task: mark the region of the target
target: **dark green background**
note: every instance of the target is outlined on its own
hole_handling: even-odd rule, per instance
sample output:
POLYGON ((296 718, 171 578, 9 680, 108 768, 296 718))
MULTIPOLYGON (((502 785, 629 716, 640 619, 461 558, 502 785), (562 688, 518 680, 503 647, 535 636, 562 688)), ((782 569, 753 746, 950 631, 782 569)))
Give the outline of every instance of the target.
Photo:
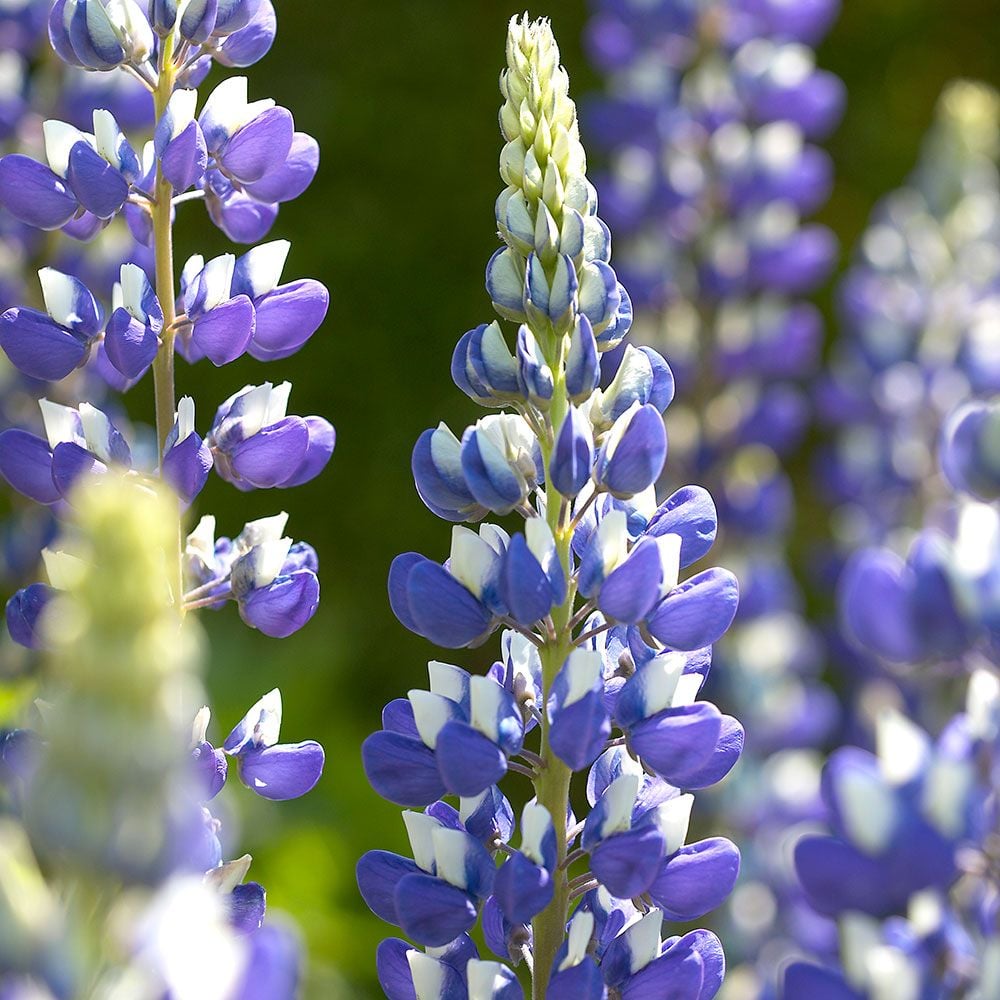
MULTIPOLYGON (((214 479, 197 509, 217 513, 221 533, 236 533, 245 520, 284 508, 291 512, 290 532, 315 544, 321 558, 322 604, 314 622, 291 640, 273 641, 242 627, 233 609, 208 617, 212 654, 209 683, 222 735, 255 698, 276 684, 285 694, 284 739, 320 738, 329 758, 319 789, 297 803, 273 804, 234 794, 244 816, 240 846, 256 856, 253 874, 269 887, 269 906, 295 914, 309 942, 312 998, 378 997, 373 954, 376 942, 391 930, 370 916, 355 892, 355 859, 368 847, 404 848, 400 813, 367 789, 360 766, 359 743, 377 724, 382 703, 425 681, 425 663, 436 651, 395 622, 385 598, 386 569, 393 555, 411 548, 442 559, 450 531, 421 505, 411 484, 408 456, 418 433, 443 418, 459 431, 479 414, 452 384, 447 370, 454 341, 468 328, 492 317, 482 281, 484 266, 496 243, 492 204, 498 191, 497 81, 511 6, 492 0, 325 2, 278 0, 279 36, 271 55, 251 71, 251 97, 271 96, 294 112, 298 126, 319 139, 324 157, 316 182, 298 201, 283 208, 272 235, 294 242, 285 277, 315 276, 331 287, 332 307, 327 323, 298 356, 265 367, 248 360, 218 371, 204 364, 179 370, 179 390, 195 394, 203 422, 220 400, 246 382, 293 380, 292 411, 323 414, 335 423, 340 438, 332 464, 320 479, 299 490, 242 495, 214 479)), ((821 63, 846 79, 850 96, 846 121, 829 145, 839 170, 836 192, 822 216, 850 249, 878 195, 899 183, 909 169, 943 83, 962 74, 1000 83, 998 5, 982 0, 847 0, 847 7, 820 54, 821 63)), ((554 0, 532 15, 550 14, 578 99, 597 84, 579 49, 587 11, 584 0, 554 0)), ((182 208, 177 256, 226 248, 196 206, 182 208)), ((466 667, 483 663, 495 646, 453 658, 466 667)))

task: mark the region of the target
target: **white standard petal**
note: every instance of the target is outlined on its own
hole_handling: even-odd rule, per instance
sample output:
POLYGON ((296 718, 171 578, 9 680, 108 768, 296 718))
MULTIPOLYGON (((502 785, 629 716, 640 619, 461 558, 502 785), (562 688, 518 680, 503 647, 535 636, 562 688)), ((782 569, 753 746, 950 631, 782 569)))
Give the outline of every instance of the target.
POLYGON ((79 414, 75 409, 42 398, 38 401, 49 446, 54 449, 59 443, 74 442, 79 440, 78 428, 79 414))
POLYGON ((206 312, 228 300, 231 295, 232 280, 236 259, 234 254, 223 254, 209 261, 201 272, 201 278, 204 294, 204 302, 202 308, 206 312))
POLYGON ((177 430, 177 436, 176 445, 186 440, 194 431, 195 423, 195 406, 193 398, 189 396, 184 396, 179 400, 175 419, 177 430))
POLYGON ((562 702, 564 708, 580 700, 598 684, 603 672, 603 661, 601 655, 594 650, 576 649, 571 653, 566 665, 567 690, 562 702))
POLYGON ((646 718, 674 705, 674 698, 687 661, 683 653, 673 651, 659 654, 641 668, 634 683, 640 685, 643 696, 643 711, 646 718))
POLYGON ((69 553, 59 550, 44 548, 41 553, 42 559, 50 585, 57 590, 68 590, 77 585, 86 566, 83 560, 69 553))
POLYGON ((544 864, 543 842, 553 828, 551 817, 547 809, 535 801, 531 801, 526 804, 522 813, 521 826, 521 852, 538 865, 544 864))
POLYGON ((116 169, 120 168, 120 159, 118 151, 121 137, 121 132, 113 114, 105 109, 96 109, 93 113, 94 134, 96 150, 103 159, 116 169))
POLYGON ((850 767, 843 770, 837 782, 836 794, 845 829, 850 839, 855 841, 864 851, 874 854, 880 853, 889 843, 896 825, 897 815, 894 797, 890 788, 880 780, 878 776, 856 767, 850 767))
POLYGON ((495 743, 499 741, 499 721, 504 701, 502 688, 493 680, 483 675, 472 675, 470 682, 470 725, 495 743))
POLYGON ((463 526, 458 525, 453 528, 449 567, 449 572, 477 598, 481 598, 487 582, 492 575, 497 555, 495 551, 475 532, 463 526))
POLYGON ((143 308, 142 301, 150 287, 147 275, 140 266, 130 263, 122 264, 120 271, 121 305, 140 323, 145 323, 147 319, 147 314, 143 308))
POLYGON ((247 552, 257 545, 269 540, 275 540, 281 537, 285 529, 289 515, 283 511, 275 515, 247 522, 235 542, 237 550, 241 552, 247 552))
POLYGON ((604 576, 606 576, 626 558, 628 551, 627 517, 624 511, 614 508, 603 517, 597 529, 597 543, 600 550, 604 576))
POLYGON ((567 953, 559 967, 559 972, 577 966, 586 958, 594 928, 594 915, 591 911, 577 910, 570 923, 568 936, 567 953))
POLYGON ((468 888, 468 871, 467 862, 469 846, 469 835, 463 831, 442 826, 438 826, 431 834, 433 844, 437 875, 452 885, 464 890, 468 888))
POLYGON ((670 856, 683 846, 686 840, 694 800, 694 796, 690 794, 683 794, 669 800, 658 807, 656 815, 656 825, 664 835, 665 843, 664 856, 670 856))
POLYGON ((890 709, 880 714, 876 724, 876 740, 877 754, 882 775, 890 783, 897 786, 905 784, 920 774, 926 765, 930 752, 930 739, 924 731, 900 712, 890 709))
POLYGON ((203 515, 196 527, 187 537, 185 547, 185 554, 199 559, 208 566, 214 561, 216 520, 214 515, 203 515))
POLYGON ((440 822, 428 814, 411 810, 404 810, 402 816, 407 832, 412 854, 415 862, 424 872, 433 873, 436 871, 433 832, 441 827, 440 822))
POLYGON ((443 696, 420 689, 414 689, 408 692, 408 699, 412 708, 415 724, 419 735, 424 744, 432 750, 436 749, 437 737, 444 725, 452 719, 452 702, 443 696))
POLYGON ((46 120, 42 125, 46 157, 50 168, 58 175, 65 177, 68 169, 70 152, 76 143, 82 141, 93 147, 95 141, 92 137, 69 124, 58 120, 46 120))
POLYGON ((446 966, 436 959, 415 949, 406 952, 416 1000, 438 1000, 443 994, 446 981, 446 966))
POLYGON ((251 298, 256 298, 273 290, 279 284, 284 266, 290 249, 290 242, 286 240, 276 240, 252 248, 240 259, 240 266, 244 279, 249 284, 251 298))
POLYGON ((111 462, 110 442, 112 431, 112 426, 110 420, 102 411, 88 403, 80 403, 78 410, 88 450, 98 457, 101 461, 107 463, 111 462))
POLYGON ((439 661, 428 661, 428 671, 431 691, 443 696, 456 703, 461 703, 467 694, 469 687, 469 675, 462 668, 439 661))
POLYGON ((659 956, 661 945, 662 911, 654 908, 644 915, 624 932, 630 957, 630 970, 634 975, 659 956))
POLYGON ((626 773, 619 776, 609 785, 599 803, 604 811, 604 817, 600 832, 601 840, 615 833, 628 831, 631 827, 631 818, 641 779, 637 774, 626 773))
POLYGON ((55 322, 66 328, 80 321, 78 295, 79 284, 71 277, 51 267, 44 267, 38 273, 46 312, 55 322))
POLYGON ((175 138, 194 120, 197 100, 197 89, 181 89, 174 91, 168 103, 166 112, 170 126, 170 139, 175 138))
POLYGON ((508 984, 508 979, 504 976, 505 966, 498 962, 485 960, 471 959, 467 964, 466 970, 468 985, 468 1000, 493 1000, 496 992, 508 984))
POLYGON ((254 584, 255 588, 262 588, 272 583, 280 573, 292 544, 292 539, 286 536, 278 539, 265 541, 253 548, 254 584))

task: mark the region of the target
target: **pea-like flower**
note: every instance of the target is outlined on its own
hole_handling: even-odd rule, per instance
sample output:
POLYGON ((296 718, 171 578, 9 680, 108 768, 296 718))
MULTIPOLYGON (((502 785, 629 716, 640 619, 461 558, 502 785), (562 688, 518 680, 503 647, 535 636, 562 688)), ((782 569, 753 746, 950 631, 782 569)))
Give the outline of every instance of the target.
POLYGON ((294 744, 279 744, 282 709, 280 692, 276 688, 260 699, 234 728, 224 742, 222 748, 226 754, 235 759, 241 781, 249 788, 264 798, 279 800, 295 798, 305 794, 315 786, 322 774, 324 763, 324 750, 316 741, 307 741, 294 744))
POLYGON ((12 307, 0 316, 0 345, 16 368, 30 377, 44 381, 58 381, 85 363, 101 330, 103 318, 100 307, 89 289, 75 277, 46 266, 38 273, 46 312, 24 307, 12 307))
POLYGON ((285 416, 291 384, 286 382, 276 387, 269 383, 258 386, 248 386, 236 393, 220 406, 207 439, 219 475, 242 490, 273 487, 287 488, 307 482, 322 471, 331 457, 335 442, 334 428, 321 417, 285 416))

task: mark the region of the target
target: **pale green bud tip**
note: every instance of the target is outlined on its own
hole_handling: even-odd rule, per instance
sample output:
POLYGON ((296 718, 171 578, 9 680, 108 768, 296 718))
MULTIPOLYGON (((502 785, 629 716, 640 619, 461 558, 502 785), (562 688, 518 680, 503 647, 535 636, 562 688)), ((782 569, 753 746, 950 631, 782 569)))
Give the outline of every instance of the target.
POLYGON ((960 140, 971 150, 993 156, 998 143, 998 128, 1000 124, 1000 92, 985 83, 971 80, 956 80, 946 87, 940 98, 938 112, 942 124, 958 133, 960 140))

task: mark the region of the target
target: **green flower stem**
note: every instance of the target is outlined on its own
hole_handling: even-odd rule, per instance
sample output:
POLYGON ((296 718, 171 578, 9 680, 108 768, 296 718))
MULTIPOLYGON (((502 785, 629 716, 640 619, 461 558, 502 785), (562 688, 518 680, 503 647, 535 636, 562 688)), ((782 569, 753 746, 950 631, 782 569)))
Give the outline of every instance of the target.
MULTIPOLYGON (((154 202, 151 209, 155 260, 155 290, 163 312, 164 324, 160 346, 153 364, 156 427, 158 447, 158 459, 161 469, 165 444, 174 422, 176 409, 174 351, 175 329, 175 286, 172 223, 171 217, 173 190, 158 162, 154 190, 154 202)), ((156 122, 163 116, 176 82, 176 69, 173 52, 175 36, 172 31, 161 42, 158 84, 153 93, 156 122)), ((183 587, 181 563, 182 539, 179 501, 176 522, 176 541, 168 555, 168 577, 173 604, 182 607, 183 587)))
MULTIPOLYGON (((556 834, 558 867, 553 875, 555 882, 553 900, 533 921, 532 1000, 543 1000, 556 954, 564 941, 570 895, 569 877, 563 863, 567 856, 567 838, 566 821, 572 772, 552 751, 549 742, 549 723, 545 707, 556 676, 574 647, 571 624, 576 593, 571 582, 565 603, 553 609, 552 617, 556 638, 554 642, 546 642, 540 649, 544 694, 540 707, 542 716, 540 753, 543 763, 539 776, 534 783, 537 800, 550 814, 556 834)), ((546 517, 556 541, 557 550, 566 579, 570 580, 572 531, 568 522, 560 517, 564 499, 551 484, 550 469, 555 436, 570 406, 565 383, 564 354, 565 338, 549 335, 545 339, 547 359, 553 373, 554 389, 549 414, 549 432, 540 439, 548 485, 546 489, 546 517)))

